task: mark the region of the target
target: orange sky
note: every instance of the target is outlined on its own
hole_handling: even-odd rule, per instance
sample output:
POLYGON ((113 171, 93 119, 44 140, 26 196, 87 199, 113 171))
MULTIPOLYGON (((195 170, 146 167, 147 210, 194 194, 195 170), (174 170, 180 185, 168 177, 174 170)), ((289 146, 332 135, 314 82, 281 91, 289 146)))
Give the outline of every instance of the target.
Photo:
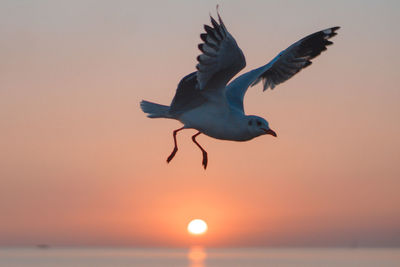
POLYGON ((246 55, 247 70, 264 64, 293 42, 315 31, 337 25, 342 27, 328 51, 316 59, 312 66, 274 90, 263 93, 260 86, 250 89, 245 100, 246 113, 265 117, 279 137, 266 136, 242 143, 215 140, 205 136, 197 138, 209 153, 209 166, 206 172, 201 167, 201 153, 190 140, 193 130, 186 130, 178 136, 179 152, 169 166, 164 162, 173 148, 172 131, 181 125, 173 120, 150 120, 139 110, 139 100, 144 99, 166 104, 170 102, 179 79, 194 70, 199 35, 210 11, 214 13, 215 1, 174 1, 144 4, 131 1, 65 1, 61 4, 52 1, 18 2, 9 0, 0 2, 0 133, 0 245, 28 245, 42 243, 61 245, 94 245, 181 246, 200 244, 211 246, 282 245, 362 245, 387 246, 400 245, 400 165, 400 116, 398 74, 400 35, 398 14, 400 5, 394 1, 310 1, 301 4, 293 1, 252 1, 251 5, 236 1, 220 1, 222 17, 246 55), (186 225, 194 217, 208 221, 209 231, 204 237, 194 237, 187 234, 186 225))

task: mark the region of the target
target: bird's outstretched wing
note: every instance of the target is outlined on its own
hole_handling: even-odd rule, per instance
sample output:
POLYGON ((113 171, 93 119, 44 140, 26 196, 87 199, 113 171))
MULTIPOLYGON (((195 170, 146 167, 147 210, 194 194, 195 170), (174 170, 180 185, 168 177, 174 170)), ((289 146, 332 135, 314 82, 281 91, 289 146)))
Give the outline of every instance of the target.
POLYGON ((274 59, 267 64, 259 68, 246 73, 240 76, 229 84, 226 94, 230 104, 243 111, 243 98, 249 86, 253 86, 262 81, 263 83, 263 92, 269 88, 274 89, 275 86, 286 81, 305 68, 312 64, 311 60, 319 55, 327 49, 327 46, 334 44, 329 39, 337 34, 336 31, 341 27, 332 27, 309 35, 288 47, 288 48, 279 53, 274 59))
POLYGON ((176 93, 171 103, 169 111, 171 115, 178 116, 182 113, 197 107, 204 103, 207 100, 205 96, 203 96, 201 91, 197 88, 198 84, 197 79, 197 72, 192 72, 183 78, 179 83, 177 88, 176 93))
POLYGON ((197 57, 198 63, 196 67, 197 69, 197 77, 200 90, 217 89, 225 88, 226 84, 246 65, 245 58, 242 51, 238 46, 235 40, 227 30, 218 12, 218 22, 211 16, 211 22, 212 26, 204 25, 206 33, 202 33, 200 36, 203 42, 198 46, 202 53, 202 54, 197 57))

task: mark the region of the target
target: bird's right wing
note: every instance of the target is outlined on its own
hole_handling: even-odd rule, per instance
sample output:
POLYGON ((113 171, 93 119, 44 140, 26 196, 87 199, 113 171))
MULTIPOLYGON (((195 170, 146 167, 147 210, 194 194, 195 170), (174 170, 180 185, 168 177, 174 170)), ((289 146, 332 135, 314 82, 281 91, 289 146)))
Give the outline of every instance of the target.
POLYGON ((263 83, 263 92, 269 88, 274 89, 275 86, 286 81, 305 68, 312 64, 311 60, 319 55, 324 51, 327 50, 327 46, 333 44, 329 39, 337 34, 336 32, 340 27, 332 27, 309 35, 288 47, 280 53, 271 61, 267 64, 257 69, 255 69, 240 76, 229 84, 226 93, 228 100, 232 106, 243 111, 243 98, 249 86, 253 86, 262 81, 263 83))
POLYGON ((212 27, 205 25, 204 26, 206 33, 201 34, 200 36, 204 43, 199 44, 199 49, 201 50, 202 54, 197 57, 198 63, 196 67, 197 69, 197 78, 200 90, 216 89, 223 90, 228 82, 246 65, 245 58, 242 51, 238 46, 235 40, 226 28, 218 12, 218 23, 212 16, 211 19, 212 27))

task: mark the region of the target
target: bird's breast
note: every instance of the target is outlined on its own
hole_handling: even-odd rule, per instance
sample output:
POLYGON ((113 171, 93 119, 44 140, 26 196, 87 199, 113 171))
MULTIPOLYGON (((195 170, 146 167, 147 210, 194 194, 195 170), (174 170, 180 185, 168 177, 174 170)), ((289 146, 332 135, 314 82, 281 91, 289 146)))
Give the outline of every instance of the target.
POLYGON ((214 105, 204 105, 184 113, 179 119, 185 126, 187 128, 193 128, 209 136, 217 139, 239 141, 246 141, 251 139, 254 137, 249 136, 246 125, 248 125, 242 121, 244 119, 236 116, 228 109, 224 109, 214 105))

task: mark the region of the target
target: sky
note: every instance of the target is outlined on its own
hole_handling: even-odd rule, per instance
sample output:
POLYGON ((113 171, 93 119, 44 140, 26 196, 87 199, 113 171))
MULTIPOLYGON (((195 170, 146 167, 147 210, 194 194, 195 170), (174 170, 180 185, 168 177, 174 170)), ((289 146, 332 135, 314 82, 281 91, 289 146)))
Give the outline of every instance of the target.
POLYGON ((3 0, 0 4, 0 246, 28 246, 42 243, 61 246, 182 246, 197 244, 208 246, 400 246, 400 125, 399 54, 400 38, 399 19, 400 3, 396 1, 177 1, 19 1, 3 0), (271 91, 262 92, 261 84, 248 90, 245 100, 246 113, 265 117, 279 137, 263 136, 247 142, 220 141, 203 135, 197 139, 209 153, 209 166, 205 172, 201 165, 201 153, 189 138, 197 131, 185 130, 178 135, 179 152, 169 165, 165 162, 173 147, 172 131, 182 126, 178 121, 146 118, 138 106, 142 99, 169 105, 180 78, 195 70, 202 25, 209 22, 209 13, 214 14, 217 2, 226 26, 244 52, 247 62, 245 71, 264 65, 283 49, 304 36, 332 26, 341 26, 332 46, 314 61, 313 65, 271 91), (187 234, 186 225, 192 218, 200 218, 208 222, 208 234, 196 237, 187 234))

